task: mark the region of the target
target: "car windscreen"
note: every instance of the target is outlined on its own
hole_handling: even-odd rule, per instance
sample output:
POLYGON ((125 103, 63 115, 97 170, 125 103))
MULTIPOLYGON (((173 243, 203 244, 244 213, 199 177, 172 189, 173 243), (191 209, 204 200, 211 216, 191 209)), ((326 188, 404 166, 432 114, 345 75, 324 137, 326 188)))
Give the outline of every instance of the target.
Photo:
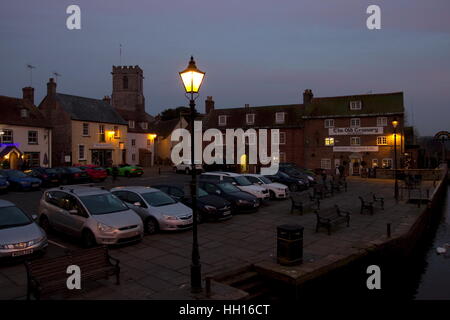
POLYGON ((286 174, 286 173, 279 171, 278 174, 280 177, 285 178, 290 178, 289 175, 286 174))
POLYGON ((218 184, 218 186, 221 190, 227 193, 230 192, 237 192, 241 190, 239 189, 232 184, 230 183, 222 183, 218 184))
POLYGON ((202 188, 198 188, 198 192, 197 193, 198 197, 203 197, 208 195, 208 193, 204 190, 202 188))
POLYGON ((243 186, 248 186, 253 184, 247 179, 248 178, 241 176, 237 176, 239 177, 234 177, 234 179, 237 183, 238 185, 243 186))
POLYGON ((0 229, 4 229, 9 228, 23 226, 32 223, 32 221, 23 211, 18 208, 14 206, 10 206, 8 207, 0 207, 0 229))
POLYGON ((128 210, 128 207, 118 198, 114 195, 105 193, 106 194, 101 194, 85 196, 80 197, 80 199, 86 207, 91 215, 99 215, 128 210))
POLYGON ((150 206, 157 207, 168 205, 176 203, 176 201, 168 195, 165 193, 161 191, 158 191, 154 192, 149 192, 141 194, 141 195, 150 206))
POLYGON ((265 184, 269 184, 273 183, 269 178, 262 176, 258 178, 265 184))

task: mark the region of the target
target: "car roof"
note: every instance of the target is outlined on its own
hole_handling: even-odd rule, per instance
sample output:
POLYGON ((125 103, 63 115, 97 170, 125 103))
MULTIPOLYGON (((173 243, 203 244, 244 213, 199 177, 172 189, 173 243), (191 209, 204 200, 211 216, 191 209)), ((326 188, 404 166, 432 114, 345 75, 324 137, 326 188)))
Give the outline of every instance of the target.
POLYGON ((222 175, 232 177, 236 177, 241 176, 241 174, 229 172, 214 171, 212 172, 208 172, 203 174, 206 175, 222 175))
POLYGON ((15 204, 9 201, 0 199, 0 207, 6 207, 15 206, 15 204))
POLYGON ((260 174, 253 174, 247 173, 242 175, 246 176, 250 176, 257 177, 258 178, 263 176, 260 174))
POLYGON ((160 190, 155 188, 143 186, 120 186, 122 187, 117 187, 113 188, 110 190, 111 192, 118 191, 130 191, 140 193, 156 192, 160 192, 160 190))
POLYGON ((66 186, 62 186, 46 190, 46 192, 62 191, 65 192, 71 193, 78 196, 93 195, 104 194, 109 193, 109 191, 105 189, 100 187, 77 185, 64 185, 66 186))

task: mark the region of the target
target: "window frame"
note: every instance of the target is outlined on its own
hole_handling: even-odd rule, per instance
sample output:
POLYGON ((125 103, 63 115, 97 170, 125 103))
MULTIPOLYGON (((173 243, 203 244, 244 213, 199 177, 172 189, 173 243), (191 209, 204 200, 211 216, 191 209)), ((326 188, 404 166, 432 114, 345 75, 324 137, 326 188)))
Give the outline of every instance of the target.
POLYGON ((89 137, 90 130, 89 125, 89 123, 83 123, 82 126, 82 136, 85 137, 89 137))
POLYGON ((286 132, 284 132, 280 131, 279 134, 279 145, 286 145, 287 140, 286 137, 286 132))
POLYGON ((284 124, 285 122, 285 112, 276 112, 275 115, 275 123, 278 124, 284 124), (281 116, 281 119, 278 117, 281 116))
POLYGON ((0 129, 3 133, 4 134, 0 135, 1 139, 1 143, 6 144, 10 144, 14 143, 14 133, 12 129, 0 129), (6 141, 5 139, 5 135, 6 136, 10 137, 10 140, 6 141), (10 133, 7 136, 6 132, 10 133))
POLYGON ((88 160, 86 158, 86 149, 84 144, 78 144, 78 160, 80 161, 84 161, 88 160), (81 147, 83 148, 83 152, 81 154, 80 150, 81 152, 81 147), (80 156, 83 155, 83 157, 80 156))
POLYGON ((27 138, 28 144, 29 145, 38 145, 39 143, 38 135, 38 131, 36 130, 28 130, 27 138), (30 136, 31 133, 35 133, 35 137, 30 136), (31 141, 34 140, 36 141, 31 141))
POLYGON ((360 100, 352 100, 351 102, 350 100, 349 106, 350 110, 362 110, 362 101, 360 100))
POLYGON ((377 136, 377 145, 381 145, 383 146, 388 145, 387 136, 377 136), (380 141, 380 137, 382 141, 380 144, 379 140, 380 141))
POLYGON ((354 136, 350 137, 350 146, 361 146, 361 137, 357 136, 354 136), (358 143, 354 143, 354 141, 353 143, 354 139, 357 139, 358 143))
POLYGON ((386 127, 387 125, 387 117, 377 117, 377 127, 386 127))
POLYGON ((327 146, 334 146, 335 142, 334 137, 325 137, 324 140, 324 145, 327 146))
POLYGON ((335 127, 335 123, 334 119, 325 119, 324 122, 324 128, 333 128, 335 127), (329 122, 333 123, 330 126, 329 122))
POLYGON ((249 125, 253 125, 255 122, 255 113, 249 113, 247 114, 246 115, 246 124, 249 125), (249 121, 249 116, 251 116, 252 120, 253 121, 249 121))
POLYGON ((353 128, 360 128, 361 126, 361 119, 359 118, 351 118, 350 121, 350 127, 353 128), (353 124, 354 121, 357 121, 358 123, 358 125, 353 124))
POLYGON ((225 115, 219 115, 218 118, 218 125, 221 126, 226 126, 227 122, 227 116, 225 115), (223 121, 220 120, 225 120, 223 121))
POLYGON ((322 168, 320 169, 331 170, 331 159, 329 158, 321 158, 320 166, 322 168), (325 162, 329 165, 324 165, 324 163, 325 162))
POLYGON ((135 121, 133 120, 129 120, 128 122, 128 126, 130 129, 134 129, 135 127, 135 121))

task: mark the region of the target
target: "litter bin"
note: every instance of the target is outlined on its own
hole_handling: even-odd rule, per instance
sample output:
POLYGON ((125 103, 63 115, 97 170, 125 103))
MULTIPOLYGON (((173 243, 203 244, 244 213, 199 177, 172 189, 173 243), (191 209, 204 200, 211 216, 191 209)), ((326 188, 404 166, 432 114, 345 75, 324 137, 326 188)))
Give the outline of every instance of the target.
POLYGON ((290 224, 288 225, 281 225, 277 227, 277 263, 284 265, 291 265, 298 264, 302 263, 303 257, 303 235, 304 227, 300 225, 296 224, 290 224))

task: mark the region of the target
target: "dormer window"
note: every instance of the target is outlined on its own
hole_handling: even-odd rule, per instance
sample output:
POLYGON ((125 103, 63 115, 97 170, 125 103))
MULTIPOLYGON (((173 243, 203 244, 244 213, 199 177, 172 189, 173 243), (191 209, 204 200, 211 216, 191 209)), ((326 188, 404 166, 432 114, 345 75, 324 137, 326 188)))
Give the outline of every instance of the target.
POLYGON ((247 125, 251 125, 254 124, 255 120, 255 114, 246 114, 246 121, 247 125))
POLYGON ((350 101, 350 110, 361 110, 362 108, 362 101, 358 100, 356 101, 350 101))
POLYGON ((219 125, 221 126, 225 126, 226 124, 226 119, 227 121, 226 115, 220 115, 218 118, 219 125))
POLYGON ((134 129, 135 127, 135 121, 133 120, 129 120, 128 124, 129 128, 134 129))
POLYGON ((283 112, 277 112, 275 115, 275 121, 277 124, 281 124, 285 122, 285 113, 283 112))
POLYGON ((24 108, 20 110, 21 119, 22 118, 28 118, 29 114, 28 110, 24 108))
POLYGON ((147 128, 148 130, 148 123, 146 122, 141 122, 140 124, 142 129, 146 130, 147 128))

